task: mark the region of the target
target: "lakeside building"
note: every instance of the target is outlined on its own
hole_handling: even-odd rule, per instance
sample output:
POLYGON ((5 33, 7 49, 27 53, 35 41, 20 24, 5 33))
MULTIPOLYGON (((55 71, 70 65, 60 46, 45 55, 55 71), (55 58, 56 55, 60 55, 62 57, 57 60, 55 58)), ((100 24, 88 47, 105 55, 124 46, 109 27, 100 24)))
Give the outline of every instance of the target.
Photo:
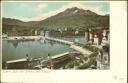
POLYGON ((110 42, 110 38, 109 29, 107 28, 108 29, 105 28, 103 29, 90 29, 85 32, 85 38, 89 40, 87 41, 94 46, 99 47, 97 48, 101 47, 100 50, 101 48, 101 52, 98 53, 97 57, 96 61, 97 59, 97 68, 100 69, 108 69, 109 68, 110 60, 109 48, 110 42))
POLYGON ((75 31, 75 35, 79 34, 79 30, 77 28, 75 31))
POLYGON ((3 38, 7 38, 9 36, 7 34, 3 34, 2 37, 3 38))
POLYGON ((96 33, 94 36, 94 43, 95 45, 99 45, 99 39, 96 33))
POLYGON ((69 29, 65 28, 64 31, 67 31, 69 29))
POLYGON ((62 34, 63 31, 60 29, 57 30, 62 34))
POLYGON ((109 44, 110 38, 108 27, 106 30, 106 28, 104 29, 90 29, 86 31, 85 32, 85 40, 86 38, 88 42, 92 44, 106 46, 104 45, 109 44))
POLYGON ((40 32, 40 36, 45 36, 45 33, 42 29, 40 32))
POLYGON ((89 40, 89 35, 88 31, 85 31, 85 38, 88 43, 89 40))
POLYGON ((102 36, 103 34, 103 36, 101 44, 103 46, 107 46, 105 45, 109 44, 110 37, 109 36, 109 32, 107 30, 103 30, 102 36))
POLYGON ((93 44, 93 34, 91 29, 89 29, 89 43, 93 44))
POLYGON ((35 35, 38 35, 37 30, 35 30, 35 35))

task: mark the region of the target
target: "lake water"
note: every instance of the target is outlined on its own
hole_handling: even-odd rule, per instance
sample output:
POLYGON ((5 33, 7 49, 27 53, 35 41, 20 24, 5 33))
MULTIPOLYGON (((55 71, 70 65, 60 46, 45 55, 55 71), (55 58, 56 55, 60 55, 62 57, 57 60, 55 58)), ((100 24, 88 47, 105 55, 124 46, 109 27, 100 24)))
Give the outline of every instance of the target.
MULTIPOLYGON (((19 59, 27 57, 26 56, 26 54, 30 55, 28 56, 32 58, 37 58, 42 57, 46 58, 49 53, 52 57, 53 56, 57 54, 63 53, 68 51, 69 52, 74 51, 73 49, 69 48, 69 46, 64 44, 52 41, 44 40, 10 40, 6 41, 8 40, 3 40, 2 43, 2 58, 3 62, 6 61, 19 59)), ((84 43, 86 42, 84 38, 84 37, 70 37, 66 38, 60 38, 62 39, 75 42, 84 43)))

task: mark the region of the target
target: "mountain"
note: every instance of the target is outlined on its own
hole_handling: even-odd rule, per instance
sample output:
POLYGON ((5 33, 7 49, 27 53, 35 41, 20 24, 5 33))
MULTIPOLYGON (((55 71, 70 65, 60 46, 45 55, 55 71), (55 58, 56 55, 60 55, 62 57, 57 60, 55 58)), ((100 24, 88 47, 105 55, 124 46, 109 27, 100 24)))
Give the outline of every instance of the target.
POLYGON ((98 15, 96 13, 92 12, 89 10, 80 9, 76 7, 72 7, 74 8, 69 8, 66 10, 52 17, 55 17, 53 18, 60 17, 70 16, 81 15, 85 15, 83 16, 88 15, 92 15, 93 16, 98 15))
POLYGON ((25 28, 32 29, 34 28, 35 30, 36 28, 41 29, 41 28, 46 29, 55 29, 62 28, 60 29, 69 28, 73 29, 80 28, 89 28, 102 27, 100 28, 105 27, 109 27, 109 17, 108 13, 107 15, 99 15, 94 12, 90 11, 91 10, 86 10, 75 7, 71 7, 73 8, 69 8, 64 11, 57 14, 53 16, 49 17, 46 19, 40 21, 36 21, 24 22, 16 19, 6 18, 2 18, 2 24, 4 33, 5 32, 9 31, 8 29, 12 30, 12 28, 19 29, 17 30, 22 29, 27 29, 25 28))
POLYGON ((28 27, 36 24, 37 22, 38 24, 38 21, 34 21, 24 22, 20 20, 16 19, 8 18, 3 17, 2 20, 2 24, 9 25, 15 25, 20 26, 24 26, 28 27))
POLYGON ((44 20, 40 21, 37 25, 38 27, 43 28, 51 29, 52 28, 56 29, 57 28, 69 28, 67 27, 74 28, 80 28, 95 27, 109 27, 109 15, 103 15, 105 16, 99 15, 89 10, 80 9, 76 7, 72 7, 74 8, 69 8, 62 12, 61 12, 54 16, 52 16, 44 20))

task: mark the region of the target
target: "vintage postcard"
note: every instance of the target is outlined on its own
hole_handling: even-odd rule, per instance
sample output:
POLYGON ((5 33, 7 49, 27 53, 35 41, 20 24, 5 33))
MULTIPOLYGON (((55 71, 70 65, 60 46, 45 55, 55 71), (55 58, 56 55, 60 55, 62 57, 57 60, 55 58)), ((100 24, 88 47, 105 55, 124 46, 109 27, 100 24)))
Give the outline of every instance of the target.
MULTIPOLYGON (((117 43, 117 47, 114 46, 113 42, 114 36, 111 36, 114 34, 112 24, 113 19, 114 16, 112 12, 113 6, 117 7, 118 4, 122 6, 119 2, 115 3, 108 1, 79 1, 75 2, 71 1, 37 1, 35 2, 31 1, 27 2, 23 1, 2 1, 1 4, 1 58, 3 82, 24 82, 26 81, 18 80, 14 78, 14 80, 9 79, 11 75, 17 74, 21 74, 22 78, 23 79, 31 74, 36 73, 44 77, 35 77, 42 80, 37 82, 45 83, 53 82, 56 83, 64 83, 61 81, 56 81, 48 80, 47 75, 50 75, 50 80, 53 73, 53 77, 55 73, 60 74, 64 76, 64 72, 68 72, 70 73, 77 72, 78 76, 84 73, 88 75, 91 71, 97 74, 93 76, 99 75, 98 74, 98 71, 100 76, 104 74, 99 72, 100 71, 106 73, 106 77, 109 77, 107 81, 115 80, 115 76, 119 81, 119 76, 115 75, 109 76, 113 68, 113 57, 115 57, 116 48, 119 48, 117 43), (9 80, 7 80, 3 77, 7 76, 9 80), (47 74, 45 78, 45 74, 47 74)), ((126 81, 126 75, 122 75, 124 76, 122 81, 126 81)), ((26 82, 36 82, 38 81, 32 81, 27 79, 26 82)), ((121 11, 124 11, 124 17, 126 13, 125 9, 121 11)), ((72 73, 68 76, 74 76, 72 73)), ((124 57, 121 54, 120 57, 124 57)), ((79 83, 85 83, 84 81, 79 83)), ((116 22, 118 20, 115 20, 115 24, 116 22)), ((118 29, 115 29, 115 33, 116 31, 118 29)), ((94 74, 91 74, 88 76, 92 75, 94 74)), ((91 78, 87 79, 90 80, 91 78)), ((124 56, 125 58, 125 53, 124 56)))

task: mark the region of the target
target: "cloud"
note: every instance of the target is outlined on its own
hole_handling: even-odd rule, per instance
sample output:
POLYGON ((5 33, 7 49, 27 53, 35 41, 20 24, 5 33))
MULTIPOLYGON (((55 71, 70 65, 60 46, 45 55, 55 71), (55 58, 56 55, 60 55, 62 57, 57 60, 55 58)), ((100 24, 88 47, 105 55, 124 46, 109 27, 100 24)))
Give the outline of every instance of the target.
POLYGON ((41 3, 43 4, 39 4, 38 7, 40 9, 48 7, 48 4, 41 3))
MULTIPOLYGON (((87 10, 90 10, 98 14, 103 15, 108 14, 108 12, 101 11, 102 5, 98 5, 95 7, 90 6, 81 4, 82 3, 68 3, 64 5, 60 8, 55 10, 52 10, 47 13, 42 12, 40 15, 41 16, 31 17, 32 18, 24 17, 13 17, 19 19, 20 19, 24 21, 38 21, 43 20, 51 16, 53 16, 61 12, 62 12, 68 8, 76 7, 87 10)), ((41 9, 48 7, 48 4, 44 3, 40 4, 38 4, 36 8, 31 7, 33 6, 26 5, 28 6, 33 9, 31 10, 34 11, 39 12, 43 10, 41 9)))
POLYGON ((41 4, 40 4, 37 6, 38 7, 33 10, 37 11, 41 11, 45 8, 48 7, 48 4, 43 3, 41 4))
POLYGON ((39 3, 41 4, 34 5, 31 3, 23 3, 19 5, 22 6, 20 7, 26 8, 32 12, 42 12, 42 10, 47 7, 48 7, 48 4, 44 3, 39 3))

